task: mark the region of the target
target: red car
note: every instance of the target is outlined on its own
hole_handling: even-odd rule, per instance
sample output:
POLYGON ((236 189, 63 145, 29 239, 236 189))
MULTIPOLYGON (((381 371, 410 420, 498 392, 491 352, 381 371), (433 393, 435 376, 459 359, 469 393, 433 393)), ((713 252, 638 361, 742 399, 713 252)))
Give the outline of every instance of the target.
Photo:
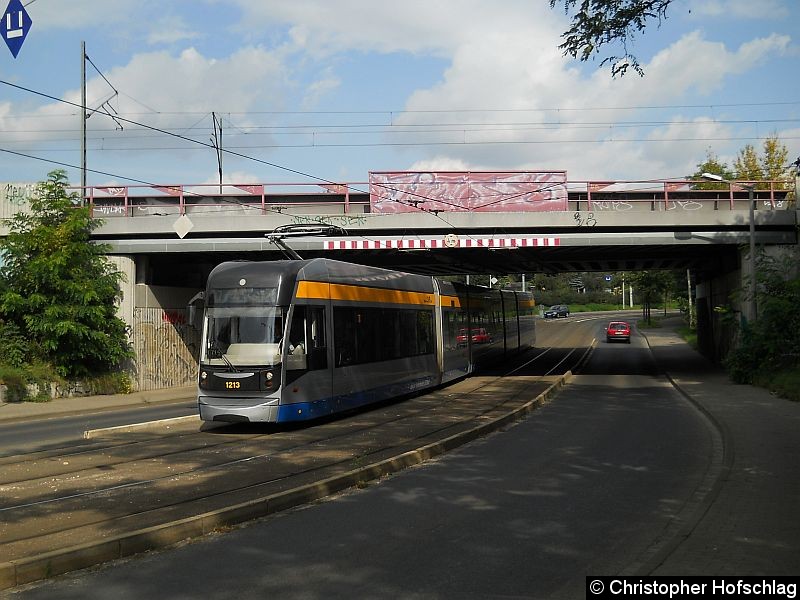
MULTIPOLYGON (((471 337, 472 343, 478 344, 489 343, 493 340, 491 336, 484 328, 473 328, 471 331, 471 337)), ((466 329, 460 329, 457 338, 457 343, 462 344, 466 344, 466 329)))
POLYGON ((626 343, 630 343, 630 337, 631 331, 629 323, 622 321, 611 321, 606 328, 606 336, 607 342, 611 342, 617 340, 625 341, 626 343))

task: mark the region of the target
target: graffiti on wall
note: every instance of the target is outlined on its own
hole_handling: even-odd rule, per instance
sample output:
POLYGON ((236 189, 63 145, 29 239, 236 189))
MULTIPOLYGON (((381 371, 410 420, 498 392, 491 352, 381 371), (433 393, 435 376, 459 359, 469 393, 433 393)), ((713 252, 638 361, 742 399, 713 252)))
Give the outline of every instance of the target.
POLYGON ((310 216, 296 215, 291 218, 292 225, 293 224, 333 225, 346 228, 354 226, 363 225, 367 223, 366 217, 358 215, 343 215, 339 216, 321 215, 310 216))
POLYGON ((190 385, 196 381, 199 352, 199 332, 188 323, 187 309, 135 308, 134 312, 133 343, 135 356, 138 390, 149 390, 190 385))
POLYGON ((625 212, 633 209, 633 206, 630 202, 617 200, 612 201, 608 200, 594 201, 594 199, 591 203, 592 210, 599 211, 604 211, 625 212))
POLYGON ((27 183, 29 184, 6 183, 0 186, 0 218, 9 218, 18 212, 25 209, 30 205, 30 201, 35 192, 37 184, 27 183))
POLYGON ((440 172, 405 171, 401 172, 370 172, 369 177, 371 213, 391 213, 414 212, 418 210, 437 211, 518 212, 539 212, 565 210, 567 206, 567 177, 565 171, 477 172, 440 172))
POLYGON ((690 211, 699 210, 703 208, 703 204, 699 202, 692 200, 673 200, 671 199, 667 201, 665 209, 667 211, 680 209, 681 210, 690 211))

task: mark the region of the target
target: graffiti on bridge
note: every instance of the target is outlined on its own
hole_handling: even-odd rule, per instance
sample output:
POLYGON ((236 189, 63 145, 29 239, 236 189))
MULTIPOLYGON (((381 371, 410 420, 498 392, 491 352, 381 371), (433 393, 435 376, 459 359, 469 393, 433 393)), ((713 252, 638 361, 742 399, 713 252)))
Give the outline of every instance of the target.
POLYGON ((703 208, 703 204, 699 202, 692 200, 687 200, 683 201, 677 200, 668 200, 666 204, 665 210, 667 211, 676 210, 681 209, 679 210, 692 211, 699 210, 703 208))
POLYGON ((28 204, 33 196, 36 186, 35 184, 23 184, 21 185, 8 183, 4 185, 4 194, 9 204, 19 206, 23 206, 28 204))
POLYGON ((597 211, 606 211, 625 212, 633 209, 633 205, 627 201, 617 200, 613 201, 609 200, 595 201, 590 202, 592 210, 597 211))
POLYGON ((350 215, 335 216, 326 215, 308 216, 296 215, 292 217, 292 224, 296 225, 301 224, 328 225, 332 226, 347 227, 357 225, 364 225, 368 222, 365 216, 348 216, 350 215))
POLYGON ((586 226, 589 227, 593 227, 597 225, 597 221, 595 217, 593 212, 589 212, 585 218, 580 212, 575 212, 573 216, 577 226, 580 227, 586 226))

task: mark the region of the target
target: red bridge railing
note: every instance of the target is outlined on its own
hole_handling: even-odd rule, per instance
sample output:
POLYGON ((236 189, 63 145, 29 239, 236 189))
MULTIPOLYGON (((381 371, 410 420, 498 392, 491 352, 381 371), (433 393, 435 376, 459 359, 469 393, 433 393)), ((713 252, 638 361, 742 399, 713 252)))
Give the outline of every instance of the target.
MULTIPOLYGON (((84 190, 76 186, 70 189, 82 194, 97 217, 136 217, 194 213, 247 214, 355 214, 397 212, 383 208, 387 205, 385 196, 378 203, 367 182, 336 183, 187 184, 112 186, 89 186, 84 190)), ((787 181, 744 181, 733 184, 688 180, 648 181, 571 181, 564 184, 567 193, 539 205, 534 201, 527 203, 506 203, 487 197, 487 202, 476 205, 474 195, 470 200, 478 209, 461 206, 457 201, 444 201, 441 193, 434 198, 426 196, 424 190, 416 193, 412 199, 403 201, 403 211, 458 212, 477 210, 481 212, 517 212, 521 210, 537 212, 570 211, 613 212, 642 211, 665 212, 671 211, 748 210, 749 196, 748 185, 755 185, 754 198, 758 210, 779 210, 795 207, 795 195, 787 181)), ((502 194, 514 199, 513 192, 501 192, 496 194, 502 201, 502 194)))

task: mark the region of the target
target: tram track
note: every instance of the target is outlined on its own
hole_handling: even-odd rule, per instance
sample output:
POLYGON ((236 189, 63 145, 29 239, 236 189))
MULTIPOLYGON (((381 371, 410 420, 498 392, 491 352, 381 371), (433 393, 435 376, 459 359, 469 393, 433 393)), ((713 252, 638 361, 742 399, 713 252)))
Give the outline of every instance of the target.
POLYGON ((473 429, 477 423, 487 423, 530 402, 553 382, 553 370, 562 370, 575 352, 573 348, 539 375, 520 375, 554 350, 548 347, 500 376, 475 376, 428 394, 300 428, 259 427, 235 425, 211 430, 182 430, 165 435, 149 433, 124 443, 109 437, 90 449, 72 447, 1 458, 0 469, 0 547, 10 563, 30 561, 43 554, 119 536, 197 515, 251 502, 345 474, 473 429))
MULTIPOLYGON (((75 452, 69 446, 62 449, 67 451, 61 453, 57 450, 49 450, 44 455, 40 452, 0 457, 0 486, 12 485, 31 480, 31 477, 15 478, 38 467, 38 478, 74 476, 87 468, 92 468, 92 463, 79 469, 74 468, 74 460, 81 459, 92 461, 94 455, 111 451, 133 453, 126 457, 115 454, 116 459, 108 460, 95 468, 117 467, 135 461, 160 459, 184 454, 188 452, 221 449, 225 447, 234 448, 244 442, 250 442, 274 436, 282 431, 272 426, 227 426, 225 436, 233 435, 236 439, 224 439, 215 443, 204 437, 200 443, 191 442, 183 447, 172 447, 167 451, 154 453, 148 449, 154 439, 162 440, 166 437, 178 442, 196 440, 203 431, 197 431, 191 424, 191 430, 186 433, 177 432, 172 434, 157 433, 153 436, 129 442, 119 442, 109 438, 89 449, 83 448, 75 452), (270 427, 268 433, 237 433, 235 432, 254 428, 270 427), (44 471, 39 462, 46 458, 44 471), (144 448, 143 452, 134 452, 139 448, 144 448), (69 465, 73 468, 63 469, 69 465)), ((357 428, 363 430, 384 427, 392 421, 412 418, 429 409, 423 405, 424 399, 417 403, 418 408, 407 411, 393 419, 387 419, 377 423, 357 428)), ((269 452, 207 467, 201 467, 180 474, 212 468, 221 468, 240 462, 266 457, 269 452)), ((548 348, 501 376, 509 376, 526 368, 553 349, 548 348)), ((550 376, 569 360, 576 349, 572 349, 562 358, 541 376, 550 376)), ((0 499, 0 512, 15 508, 7 506, 0 499)), ((486 413, 502 406, 502 402, 486 409, 486 413)), ((472 391, 476 393, 489 384, 483 383, 472 391)), ((288 450, 304 447, 302 443, 293 445, 288 450)), ((334 440, 339 434, 335 434, 326 439, 334 440)), ((348 435, 354 431, 348 428, 348 435)), ((306 431, 316 431, 313 427, 306 431)), ((95 490, 100 493, 105 490, 95 490)))

